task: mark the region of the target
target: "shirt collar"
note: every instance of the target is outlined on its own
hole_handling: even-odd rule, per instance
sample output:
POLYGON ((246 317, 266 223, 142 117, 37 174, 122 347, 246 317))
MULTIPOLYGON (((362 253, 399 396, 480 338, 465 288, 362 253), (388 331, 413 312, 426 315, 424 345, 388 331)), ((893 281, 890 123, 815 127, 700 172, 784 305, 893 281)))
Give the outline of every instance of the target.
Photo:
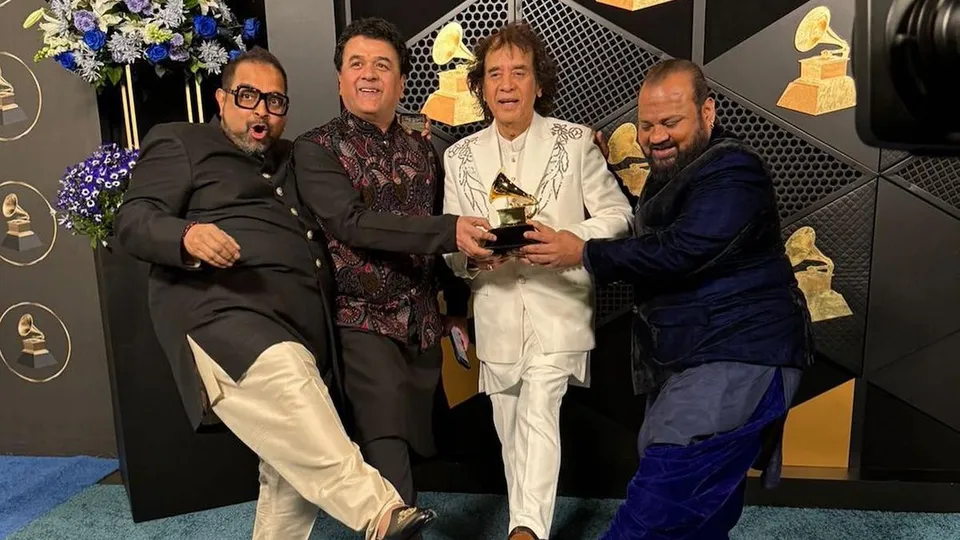
POLYGON ((395 117, 385 133, 376 125, 352 113, 348 109, 344 108, 341 113, 341 117, 350 129, 356 130, 366 136, 372 136, 385 137, 394 135, 397 129, 399 129, 399 125, 395 117))

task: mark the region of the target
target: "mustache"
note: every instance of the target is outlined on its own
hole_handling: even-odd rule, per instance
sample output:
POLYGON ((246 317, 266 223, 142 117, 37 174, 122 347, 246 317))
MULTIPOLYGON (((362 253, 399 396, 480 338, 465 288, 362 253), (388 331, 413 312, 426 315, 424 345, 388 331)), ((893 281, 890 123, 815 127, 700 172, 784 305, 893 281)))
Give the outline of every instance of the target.
POLYGON ((656 150, 665 150, 673 148, 677 146, 675 142, 671 140, 668 140, 663 142, 650 145, 651 151, 656 150))

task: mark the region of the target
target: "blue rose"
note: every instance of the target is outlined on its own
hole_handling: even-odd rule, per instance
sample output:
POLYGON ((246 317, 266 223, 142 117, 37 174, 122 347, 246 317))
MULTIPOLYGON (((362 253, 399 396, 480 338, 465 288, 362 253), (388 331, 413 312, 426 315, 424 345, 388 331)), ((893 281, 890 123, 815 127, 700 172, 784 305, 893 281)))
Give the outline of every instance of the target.
POLYGON ((235 60, 236 58, 242 54, 241 51, 237 50, 231 50, 228 55, 228 60, 231 61, 235 60))
POLYGON ((84 33, 83 38, 84 43, 93 51, 99 51, 106 43, 106 34, 98 29, 91 30, 84 33))
POLYGON ((217 34, 217 22, 213 17, 207 16, 195 16, 193 20, 195 33, 200 37, 209 39, 215 37, 217 34))
POLYGON ((152 44, 146 51, 146 55, 149 61, 153 63, 161 62, 167 58, 169 53, 167 46, 163 44, 152 44))
POLYGON ((258 36, 260 28, 260 23, 258 19, 254 18, 249 18, 244 21, 243 25, 242 36, 243 39, 249 41, 254 39, 258 36))
POLYGON ((73 52, 65 52, 63 53, 57 54, 54 58, 56 62, 60 64, 63 68, 69 71, 75 71, 77 67, 76 61, 73 52))

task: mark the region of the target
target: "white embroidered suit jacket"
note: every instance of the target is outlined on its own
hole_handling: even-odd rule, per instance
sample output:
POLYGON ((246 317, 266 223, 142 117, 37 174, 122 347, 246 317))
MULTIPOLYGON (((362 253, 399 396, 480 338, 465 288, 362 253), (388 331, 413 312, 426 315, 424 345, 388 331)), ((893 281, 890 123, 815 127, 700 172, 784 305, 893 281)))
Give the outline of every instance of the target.
MULTIPOLYGON (((560 271, 516 263, 505 264, 491 272, 468 271, 463 253, 447 254, 445 260, 455 273, 471 282, 478 359, 491 363, 516 363, 522 359, 522 314, 525 307, 544 353, 588 351, 594 348, 594 286, 588 272, 580 267, 560 271)), ((584 239, 621 237, 628 234, 632 225, 632 210, 598 147, 593 143, 593 132, 589 127, 535 114, 525 140, 522 161, 518 169, 518 187, 540 199, 540 210, 535 219, 556 229, 565 229, 584 239)), ((500 158, 497 129, 495 124, 452 145, 444 153, 445 180, 444 213, 485 217, 496 227, 497 215, 489 199, 490 187, 499 171, 500 158)))

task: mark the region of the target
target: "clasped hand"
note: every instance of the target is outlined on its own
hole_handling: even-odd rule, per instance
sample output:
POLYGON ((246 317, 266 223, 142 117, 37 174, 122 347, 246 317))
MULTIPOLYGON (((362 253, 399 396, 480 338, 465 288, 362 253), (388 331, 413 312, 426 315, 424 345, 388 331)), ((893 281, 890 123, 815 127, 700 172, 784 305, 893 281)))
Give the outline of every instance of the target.
POLYGON ((511 259, 527 264, 556 269, 574 267, 582 265, 582 254, 584 247, 584 241, 572 232, 564 230, 556 230, 535 220, 527 222, 533 226, 535 230, 524 233, 525 238, 537 242, 501 255, 490 254, 485 256, 470 257, 471 265, 481 270, 492 271, 511 259))

